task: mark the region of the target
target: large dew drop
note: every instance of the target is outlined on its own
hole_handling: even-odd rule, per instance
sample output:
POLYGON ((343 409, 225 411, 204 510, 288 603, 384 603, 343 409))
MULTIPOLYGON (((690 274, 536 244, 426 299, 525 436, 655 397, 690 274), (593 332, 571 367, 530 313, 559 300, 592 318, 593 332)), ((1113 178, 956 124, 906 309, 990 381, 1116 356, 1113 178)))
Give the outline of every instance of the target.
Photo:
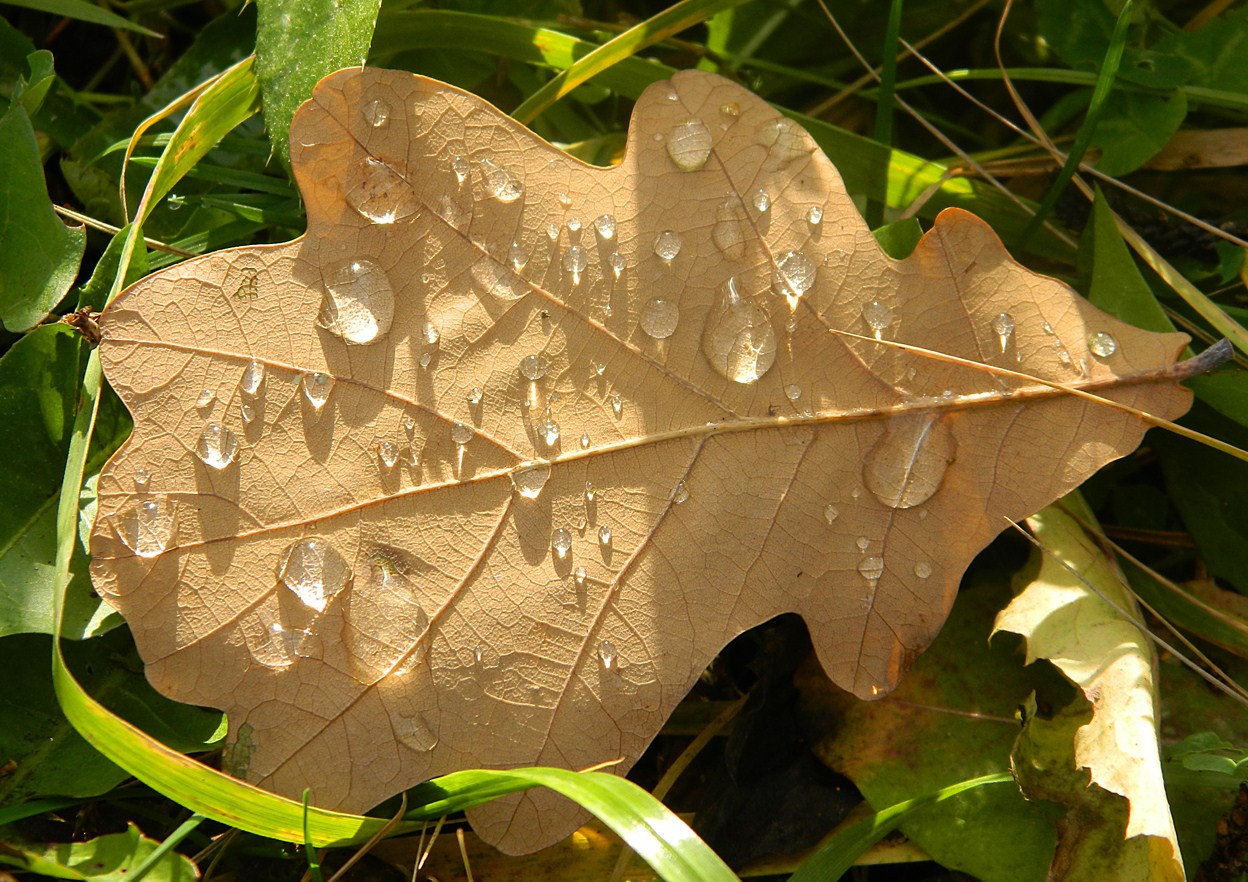
POLYGON ((712 241, 726 258, 736 260, 744 256, 745 250, 746 231, 738 205, 734 200, 730 199, 720 205, 716 211, 716 219, 712 229, 712 241))
POLYGON ((614 238, 617 232, 617 222, 615 217, 610 214, 604 214, 595 219, 594 226, 598 236, 605 240, 609 240, 614 238))
POLYGON ((356 166, 348 181, 345 197, 348 204, 364 218, 377 224, 389 224, 417 215, 421 205, 411 187, 399 174, 383 161, 369 157, 356 166))
POLYGON ((863 471, 864 483, 880 502, 892 508, 907 509, 919 505, 932 497, 939 488, 948 467, 956 458, 956 440, 946 422, 927 415, 917 414, 891 418, 884 433, 868 453, 863 471))
POLYGON ((177 526, 177 514, 176 503, 161 495, 145 496, 139 501, 128 506, 112 519, 112 523, 118 538, 137 556, 145 558, 155 557, 166 551, 172 544, 176 536, 177 526))
POLYGON ((877 340, 881 339, 884 331, 891 326, 893 319, 892 310, 879 300, 872 300, 863 305, 862 311, 863 318, 877 340))
POLYGON ((304 396, 313 409, 319 410, 326 404, 334 385, 334 378, 329 374, 318 372, 311 372, 301 375, 300 382, 304 396))
POLYGON ((551 470, 549 463, 539 462, 529 462, 519 466, 511 472, 511 480, 516 491, 521 497, 528 499, 535 499, 539 497, 550 476, 551 470))
POLYGON ((319 613, 324 612, 331 600, 345 588, 352 575, 350 568, 346 561, 330 543, 321 538, 312 537, 298 540, 289 547, 279 571, 279 580, 309 608, 319 613))
POLYGON ((509 203, 516 201, 524 194, 524 186, 513 173, 489 159, 483 159, 480 163, 486 193, 500 202, 509 203))
POLYGON ((704 167, 712 148, 712 138, 710 130, 701 119, 692 118, 674 126, 666 142, 667 151, 674 164, 682 171, 695 171, 704 167))
POLYGON ((415 751, 425 753, 431 751, 437 744, 439 739, 426 720, 420 714, 412 717, 394 717, 392 724, 395 735, 402 744, 415 751))
POLYGON ((388 121, 391 114, 391 109, 389 103, 379 99, 366 103, 362 109, 362 116, 367 123, 374 128, 382 128, 388 121))
POLYGON ((522 376, 531 381, 537 381, 542 379, 546 375, 548 368, 548 363, 539 355, 531 354, 522 358, 519 364, 519 371, 522 376))
POLYGON ((1115 354, 1117 350, 1117 343, 1113 336, 1105 332, 1096 332, 1089 336, 1088 341, 1089 348, 1092 353, 1099 358, 1107 358, 1115 354))
POLYGON ((679 253, 683 243, 682 237, 677 233, 671 230, 662 232, 657 238, 654 247, 654 253, 669 264, 679 253))
POLYGON ((238 449, 237 437, 232 431, 216 422, 208 422, 198 440, 195 453, 203 463, 213 469, 222 470, 234 462, 238 449))
POLYGON ((644 333, 655 339, 665 339, 673 335, 678 325, 680 314, 679 309, 675 301, 659 298, 654 298, 649 301, 643 309, 640 320, 640 326, 644 333))
POLYGON ((388 334, 394 317, 395 299, 392 286, 385 272, 370 260, 360 259, 351 262, 329 275, 326 280, 326 289, 317 323, 349 344, 370 344, 388 334))
POLYGON ((789 250, 782 253, 777 257, 772 280, 773 290, 789 299, 793 303, 810 289, 816 278, 817 269, 813 261, 803 253, 789 250))
POLYGON ((702 341, 703 352, 717 372, 729 380, 744 384, 755 382, 764 375, 774 362, 777 351, 776 335, 768 314, 754 304, 740 297, 734 279, 729 279, 723 301, 712 313, 705 330, 702 341))
POLYGON ((865 558, 859 563, 858 570, 863 577, 872 582, 876 581, 883 575, 884 569, 884 563, 883 559, 877 556, 870 556, 865 558))

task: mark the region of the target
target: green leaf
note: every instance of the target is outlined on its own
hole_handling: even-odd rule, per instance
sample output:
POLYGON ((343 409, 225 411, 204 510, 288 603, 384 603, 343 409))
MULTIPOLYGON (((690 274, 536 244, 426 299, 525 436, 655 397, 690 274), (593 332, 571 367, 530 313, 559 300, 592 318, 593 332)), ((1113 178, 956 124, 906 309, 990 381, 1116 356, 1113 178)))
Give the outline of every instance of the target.
MULTIPOLYGON (((54 633, 54 565, 56 508, 80 377, 89 349, 79 334, 66 325, 43 326, 19 339, 0 360, 0 447, 7 451, 0 465, 0 577, 0 635, 27 632, 54 633)), ((89 635, 100 625, 96 618, 101 603, 92 590, 81 553, 76 556, 63 634, 77 638, 89 635)))
POLYGON ((75 19, 108 27, 133 31, 152 37, 161 37, 158 33, 137 24, 102 7, 85 0, 6 0, 9 4, 48 13, 55 16, 75 19))
POLYGON ((1108 175, 1121 176, 1137 169, 1162 149, 1183 122, 1187 113, 1187 98, 1180 89, 1163 94, 1152 94, 1120 90, 1114 91, 1105 102, 1103 115, 1091 140, 1091 146, 1102 151, 1096 166, 1098 170, 1108 175))
POLYGON ((85 246, 85 232, 80 228, 67 228, 55 214, 47 194, 39 151, 29 117, 21 106, 13 106, 0 119, 0 190, 0 322, 9 331, 22 331, 34 326, 59 303, 76 277, 85 246))
POLYGON ((59 879, 88 880, 95 882, 124 882, 138 877, 137 870, 155 857, 143 878, 149 882, 194 882, 200 877, 192 861, 185 856, 171 851, 155 855, 162 844, 146 837, 131 823, 124 833, 107 834, 85 842, 60 843, 41 847, 15 846, 10 850, 0 851, 0 864, 16 867, 59 879))
POLYGON ((1173 331, 1174 327, 1139 270, 1117 227, 1113 213, 1099 189, 1093 204, 1091 220, 1085 232, 1085 242, 1091 245, 1080 250, 1080 263, 1085 275, 1089 276, 1088 299, 1098 307, 1121 319, 1144 329, 1161 332, 1173 331))
POLYGON ((20 78, 13 92, 13 101, 20 104, 31 116, 37 113, 49 89, 55 81, 52 53, 45 50, 30 53, 27 58, 30 74, 20 78))
POLYGON ((287 163, 289 155, 288 135, 291 121, 298 106, 310 97, 314 86, 321 78, 338 69, 362 65, 367 57, 381 0, 269 0, 258 5, 258 22, 256 46, 256 66, 263 93, 263 112, 273 151, 287 163))
POLYGON ((922 236, 923 232, 920 222, 915 218, 905 220, 879 227, 872 231, 873 236, 889 257, 898 260, 904 259, 911 254, 922 236))

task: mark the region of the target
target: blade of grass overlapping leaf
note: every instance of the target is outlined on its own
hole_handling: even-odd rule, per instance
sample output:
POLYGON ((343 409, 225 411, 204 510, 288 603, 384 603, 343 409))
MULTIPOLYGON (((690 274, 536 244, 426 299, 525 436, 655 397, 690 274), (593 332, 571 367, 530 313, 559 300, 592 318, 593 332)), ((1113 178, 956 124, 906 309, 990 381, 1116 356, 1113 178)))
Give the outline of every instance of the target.
POLYGON ((623 60, 633 56, 639 51, 704 21, 719 12, 742 4, 746 0, 682 0, 675 5, 627 30, 576 60, 530 96, 512 112, 513 118, 522 123, 528 124, 544 110, 583 83, 623 60))
POLYGON ((860 855, 895 829, 911 815, 922 809, 979 787, 1014 782, 1009 773, 996 773, 961 782, 932 793, 893 805, 846 827, 834 835, 789 878, 789 882, 836 882, 847 872, 860 855))
MULTIPOLYGON (((897 69, 897 53, 903 0, 891 0, 882 54, 883 59, 875 110, 874 140, 885 147, 891 146, 895 88, 897 69)), ((866 221, 873 230, 883 223, 883 203, 873 199, 868 205, 866 221)))
POLYGON ((1046 219, 1078 169, 1097 129, 1107 100, 1112 91, 1125 46, 1128 26, 1131 20, 1132 0, 1126 0, 1119 14, 1103 61, 1096 81, 1088 111, 1076 134, 1074 141, 1058 174, 1046 193, 1039 208, 1020 236, 1020 245, 1025 246, 1030 238, 1046 219))

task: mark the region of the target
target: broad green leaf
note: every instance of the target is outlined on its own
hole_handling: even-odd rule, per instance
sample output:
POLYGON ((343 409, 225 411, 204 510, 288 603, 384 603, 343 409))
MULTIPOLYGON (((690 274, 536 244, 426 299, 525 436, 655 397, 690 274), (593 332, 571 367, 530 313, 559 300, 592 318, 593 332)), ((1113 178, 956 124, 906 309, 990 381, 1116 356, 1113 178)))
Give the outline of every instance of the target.
MULTIPOLYGON (((81 373, 87 359, 88 345, 77 332, 63 324, 38 328, 17 341, 0 359, 0 445, 7 451, 0 464, 0 576, 0 635, 25 632, 53 633, 55 569, 51 563, 56 546, 55 530, 56 508, 81 373)), ((77 638, 89 635, 98 625, 96 615, 100 605, 87 577, 84 560, 79 554, 68 596, 63 634, 77 638)))
MULTIPOLYGON (((1003 570, 988 570, 963 585, 945 628, 895 693, 871 703, 857 701, 809 671, 799 680, 806 731, 828 733, 814 746, 818 756, 833 769, 849 776, 873 807, 883 807, 917 798, 965 779, 1008 771, 1010 751, 1019 731, 1014 709, 1036 688, 1061 695, 1042 671, 1024 668, 1009 638, 987 642, 994 615, 1009 598, 1008 577, 1003 570)), ((918 811, 901 821, 902 832, 943 866, 968 873, 985 882, 1043 882, 1055 845, 1053 808, 1042 802, 1027 802, 1013 784, 968 792, 962 798, 918 811)))
POLYGON ((51 878, 92 882, 124 882, 138 877, 138 870, 146 865, 146 873, 142 878, 148 882, 195 882, 200 874, 189 858, 174 851, 156 855, 161 843, 148 838, 131 822, 124 833, 107 834, 84 842, 72 842, 41 846, 15 844, 9 849, 0 850, 0 864, 41 874, 51 878))
POLYGON ((1091 140, 1091 146, 1101 152, 1096 164, 1098 170, 1109 175, 1120 176, 1136 170, 1162 149, 1183 122, 1187 113, 1187 98, 1180 89, 1161 94, 1152 94, 1115 90, 1106 101, 1101 119, 1091 140))
POLYGON ((912 218, 880 227, 872 231, 873 236, 883 249, 886 254, 895 259, 900 260, 907 258, 913 251, 923 234, 922 224, 916 219, 912 218))
POLYGON ((263 94, 263 112, 273 152, 285 162, 289 156, 289 130, 296 108, 311 96, 313 88, 321 78, 340 68, 364 65, 382 0, 263 0, 259 4, 256 50, 256 68, 263 94))
POLYGON ((0 119, 0 156, 6 157, 0 164, 0 325, 10 331, 26 330, 35 325, 59 303, 76 277, 85 245, 85 232, 80 228, 68 228, 54 213, 47 194, 38 146, 26 110, 19 105, 10 108, 0 119))
POLYGON ((1118 229, 1116 219, 1103 194, 1098 190, 1092 209, 1091 220, 1085 233, 1085 241, 1091 246, 1080 250, 1080 266, 1088 278, 1088 299, 1102 309, 1138 327, 1160 332, 1173 331, 1174 327, 1141 274, 1118 229))

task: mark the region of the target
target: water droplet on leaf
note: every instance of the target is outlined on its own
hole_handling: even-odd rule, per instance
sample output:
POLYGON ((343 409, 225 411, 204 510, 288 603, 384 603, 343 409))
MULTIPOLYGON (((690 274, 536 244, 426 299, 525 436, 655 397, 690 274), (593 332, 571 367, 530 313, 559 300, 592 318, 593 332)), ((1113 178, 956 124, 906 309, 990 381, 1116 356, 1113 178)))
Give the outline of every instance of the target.
POLYGON ((383 161, 368 157, 355 167, 349 179, 345 199, 353 209, 369 221, 380 224, 389 224, 417 215, 421 206, 410 186, 399 174, 383 161))
POLYGON ((676 167, 684 171, 695 171, 704 167, 712 148, 712 134, 702 119, 692 118, 674 126, 667 140, 666 147, 669 155, 676 167))
POLYGON ((892 508, 903 509, 915 507, 932 497, 939 488, 950 463, 954 461, 956 453, 956 439, 945 421, 919 414, 891 418, 884 433, 868 453, 863 471, 864 483, 880 502, 892 508))
POLYGON ((823 511, 824 519, 828 524, 832 524, 839 516, 839 509, 833 504, 827 504, 823 511))
POLYGON ((391 284, 385 272, 377 264, 360 258, 347 264, 328 276, 318 324, 349 344, 366 344, 376 342, 389 331, 394 317, 395 299, 391 284))
POLYGON ((654 250, 655 254, 665 261, 670 263, 680 252, 683 241, 681 236, 673 231, 668 230, 660 234, 655 241, 654 250))
POLYGON ((689 499, 689 492, 684 480, 677 482, 673 491, 672 501, 677 505, 682 505, 689 499))
POLYGON ((279 578, 306 606, 317 612, 323 612, 331 600, 346 587, 351 578, 351 571, 346 561, 328 541, 317 537, 309 537, 297 541, 289 547, 279 572, 279 578))
POLYGON ((196 454, 203 463, 216 470, 221 470, 233 463, 238 450, 237 436, 230 430, 219 423, 211 422, 206 425, 197 442, 196 454))
POLYGON ((524 188, 521 182, 513 173, 489 159, 480 160, 486 194, 505 204, 513 202, 523 196, 524 188))
POLYGON ((388 121, 390 117, 391 111, 390 105, 384 101, 380 100, 375 100, 366 103, 362 109, 362 116, 367 123, 374 128, 379 128, 385 125, 388 121))
POLYGON ((461 422, 456 422, 452 425, 451 432, 451 438, 454 443, 461 446, 468 444, 474 436, 475 432, 471 426, 461 422))
POLYGON ((391 469, 397 464, 399 457, 399 449, 392 441, 384 440, 378 443, 378 453, 381 464, 387 469, 391 469))
POLYGON ((315 410, 320 410, 326 403, 332 391, 335 382, 333 377, 328 374, 319 372, 309 372, 301 375, 300 384, 305 398, 315 410))
POLYGON ((814 283, 817 271, 814 262, 803 253, 795 251, 785 251, 777 257, 772 280, 773 290, 789 299, 793 303, 808 291, 814 283))
POLYGON ((893 318, 891 309, 879 300, 872 300, 863 305, 862 312, 864 320, 872 331, 876 339, 881 339, 883 333, 892 323, 893 318))
POLYGON ((538 462, 524 463, 512 471, 511 476, 513 486, 519 495, 527 499, 536 499, 541 493, 550 475, 551 470, 548 463, 538 462))
POLYGON ((245 394, 253 396, 257 395, 265 379, 265 365, 253 358, 245 369, 240 382, 240 389, 245 394))
POLYGON ((703 352, 713 366, 722 376, 734 382, 745 384, 754 382, 764 375, 774 362, 777 351, 776 335, 768 315, 762 309, 739 296, 734 279, 728 279, 723 300, 710 316, 702 341, 703 352))
POLYGON ((608 640, 604 640, 600 644, 598 652, 600 662, 604 670, 609 671, 614 668, 617 660, 617 654, 616 649, 612 642, 608 640))
POLYGON ((521 359, 519 366, 519 370, 522 376, 531 381, 537 381, 542 379, 546 375, 548 368, 548 363, 540 355, 530 354, 521 359))
POLYGON ((812 226, 817 226, 822 222, 824 213, 822 207, 818 206, 811 206, 808 210, 806 216, 808 223, 812 226))
POLYGON ((176 503, 161 495, 147 496, 123 509, 112 521, 113 528, 121 542, 139 557, 152 558, 164 553, 172 544, 176 536, 177 522, 177 512, 176 503))
POLYGON ((609 240, 615 237, 617 230, 617 222, 615 217, 610 214, 604 214, 595 219, 594 226, 598 236, 605 240, 609 240))
POLYGON ((764 189, 760 188, 752 196, 752 203, 756 210, 761 213, 765 213, 771 208, 771 200, 769 195, 764 189))
POLYGON ((552 534, 551 543, 551 547, 557 557, 561 559, 565 558, 571 549, 572 543, 572 537, 568 530, 561 528, 557 528, 552 534))
POLYGON ((875 582, 882 576, 884 569, 884 560, 880 557, 874 556, 870 556, 863 559, 859 564, 858 569, 861 575, 870 581, 875 582))
POLYGON ((1104 332, 1098 332, 1091 335, 1088 339, 1088 345, 1091 352, 1099 358, 1107 358, 1115 354, 1117 350, 1117 343, 1114 337, 1108 333, 1104 332))
POLYGON ((675 301, 661 298, 650 299, 643 309, 640 320, 641 329, 649 336, 655 339, 665 339, 671 336, 676 330, 679 320, 679 310, 675 301))

